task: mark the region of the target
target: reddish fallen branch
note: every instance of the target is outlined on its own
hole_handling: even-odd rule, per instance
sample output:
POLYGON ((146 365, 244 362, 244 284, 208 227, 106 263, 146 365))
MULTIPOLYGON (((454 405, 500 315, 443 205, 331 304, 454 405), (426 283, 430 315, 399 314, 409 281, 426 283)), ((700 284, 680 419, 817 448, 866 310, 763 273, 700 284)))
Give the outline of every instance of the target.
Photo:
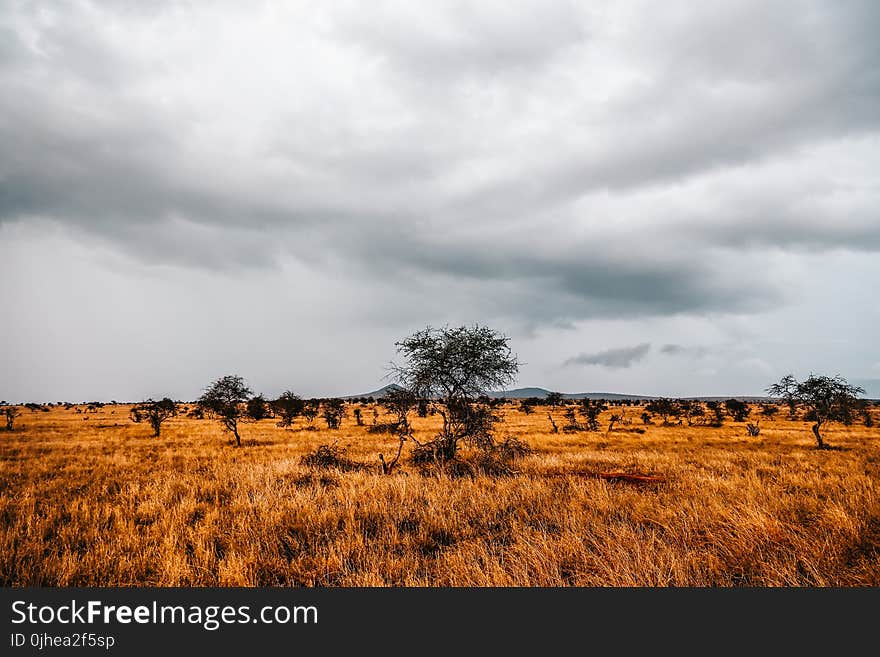
POLYGON ((665 481, 664 477, 656 475, 638 474, 619 472, 600 472, 595 474, 598 478, 613 481, 624 481, 634 483, 660 483, 665 481))
POLYGON ((586 478, 596 478, 608 481, 619 481, 638 484, 661 483, 666 481, 665 477, 658 475, 653 475, 641 473, 629 473, 621 471, 601 471, 597 472, 583 471, 560 471, 547 472, 546 476, 551 477, 557 477, 574 476, 586 478))

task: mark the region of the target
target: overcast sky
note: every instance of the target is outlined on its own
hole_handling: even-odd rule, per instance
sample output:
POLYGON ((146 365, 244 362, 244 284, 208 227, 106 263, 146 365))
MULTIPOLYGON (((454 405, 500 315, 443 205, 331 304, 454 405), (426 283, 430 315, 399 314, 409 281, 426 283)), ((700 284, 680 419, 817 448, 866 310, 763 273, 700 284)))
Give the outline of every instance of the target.
POLYGON ((842 374, 880 397, 880 39, 878 2, 404 2, 4 2, 0 10, 0 400, 125 400, 165 396, 192 400, 212 379, 234 372, 269 396, 289 388, 308 396, 356 394, 383 386, 396 341, 427 325, 484 323, 505 333, 524 364, 517 384, 571 392, 596 391, 662 395, 757 394, 784 374, 842 374))

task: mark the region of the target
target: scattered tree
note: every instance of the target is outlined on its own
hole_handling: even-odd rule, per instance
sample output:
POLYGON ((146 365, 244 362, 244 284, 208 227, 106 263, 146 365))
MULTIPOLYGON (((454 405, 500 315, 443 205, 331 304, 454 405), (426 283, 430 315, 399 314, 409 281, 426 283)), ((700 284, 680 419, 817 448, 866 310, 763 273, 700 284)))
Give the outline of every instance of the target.
POLYGON ((723 425, 725 411, 722 402, 715 400, 706 402, 707 409, 712 413, 714 417, 712 422, 712 426, 717 428, 723 425))
POLYGON ((221 378, 210 385, 198 400, 198 404, 204 411, 208 412, 218 419, 224 427, 234 435, 237 446, 241 447, 241 441, 238 429, 238 423, 244 414, 243 406, 253 393, 246 385, 242 377, 233 375, 229 375, 221 378))
POLYGON ((859 400, 858 409, 862 416, 864 424, 866 427, 870 428, 874 426, 874 422, 871 414, 869 402, 866 400, 859 400))
POLYGON ((781 379, 779 383, 773 385, 779 391, 778 396, 780 400, 788 406, 789 412, 789 420, 797 420, 797 410, 798 400, 796 396, 796 391, 799 384, 792 374, 788 374, 781 379))
POLYGON ((820 449, 824 449, 828 447, 821 435, 821 426, 827 422, 844 421, 850 417, 857 402, 857 395, 865 393, 864 389, 850 384, 841 376, 830 377, 811 374, 804 382, 798 382, 791 374, 784 377, 779 382, 768 387, 767 392, 772 396, 805 407, 813 424, 812 429, 820 449))
POLYGON ((11 432, 14 431, 14 424, 15 420, 20 414, 20 410, 16 406, 8 405, 2 406, 5 417, 6 423, 6 430, 11 432))
POLYGON ((270 417, 269 404, 263 395, 259 394, 251 398, 246 405, 246 416, 254 421, 258 421, 270 417))
POLYGON ((770 403, 765 403, 760 405, 760 413, 764 416, 773 419, 778 412, 779 408, 776 404, 770 403))
POLYGON ((564 414, 567 421, 567 424, 563 426, 563 432, 576 432, 583 431, 586 429, 578 420, 574 406, 566 409, 564 414))
POLYGON ((307 420, 309 427, 312 427, 313 423, 319 412, 319 401, 315 399, 310 399, 304 402, 302 414, 307 420))
POLYGON ((749 417, 751 410, 749 406, 746 402, 732 398, 727 400, 723 403, 728 414, 733 418, 735 422, 744 422, 749 417))
POLYGON ((608 432, 612 431, 615 424, 623 421, 624 417, 624 413, 612 413, 609 422, 608 432))
POLYGON ((561 406, 565 404, 565 400, 563 394, 560 392, 554 391, 549 392, 545 398, 544 403, 552 407, 556 407, 561 406))
POLYGON ((345 414, 345 408, 343 399, 333 398, 324 401, 322 405, 323 411, 323 416, 329 429, 338 429, 345 414))
POLYGON ((273 410, 276 415, 280 417, 278 426, 285 427, 291 426, 295 418, 303 413, 305 404, 301 397, 288 390, 281 394, 278 399, 274 400, 271 404, 273 410))
POLYGON ((598 418, 601 412, 607 409, 606 403, 602 400, 594 400, 587 398, 583 398, 580 403, 581 407, 581 412, 587 420, 587 429, 590 431, 599 431, 599 426, 598 418))
POLYGON ((705 423, 705 409, 703 405, 699 400, 683 399, 677 401, 681 413, 685 418, 689 426, 705 423))
POLYGON ((154 437, 160 437, 161 425, 169 418, 177 415, 178 411, 177 403, 167 397, 157 401, 152 399, 148 399, 132 407, 130 411, 130 416, 133 422, 138 423, 144 421, 148 422, 152 429, 154 437))
POLYGON ((647 412, 661 416, 664 425, 670 425, 669 417, 673 415, 677 416, 680 411, 678 405, 674 400, 666 398, 659 398, 650 401, 645 407, 647 412))

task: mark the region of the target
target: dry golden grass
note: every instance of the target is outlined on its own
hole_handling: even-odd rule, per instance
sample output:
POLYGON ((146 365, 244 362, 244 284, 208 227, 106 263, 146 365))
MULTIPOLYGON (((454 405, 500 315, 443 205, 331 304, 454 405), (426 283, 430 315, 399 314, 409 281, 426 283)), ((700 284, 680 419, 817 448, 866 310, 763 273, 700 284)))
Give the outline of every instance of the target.
MULTIPOLYGON (((465 478, 425 477, 409 466, 391 477, 378 474, 377 452, 394 453, 395 439, 355 426, 350 410, 341 430, 305 431, 302 419, 291 429, 278 428, 271 419, 242 426, 243 448, 233 448, 217 422, 176 417, 164 424, 161 438, 151 438, 148 425, 130 423, 127 406, 117 405, 84 415, 54 407, 50 413, 25 411, 15 433, 0 433, 0 579, 5 586, 213 586, 218 585, 415 586, 634 586, 880 586, 880 432, 861 426, 827 428, 827 439, 841 451, 817 451, 807 423, 762 419, 760 437, 747 437, 744 424, 727 421, 722 428, 649 426, 643 436, 628 430, 605 432, 610 411, 604 413, 601 433, 551 434, 545 411, 526 416, 509 405, 498 433, 526 439, 537 451, 517 464, 519 476, 465 478), (365 471, 310 470, 300 457, 333 440, 347 448, 347 457, 371 464, 365 471), (589 474, 612 470, 664 476, 663 483, 636 484, 602 480, 589 474)), ((428 439, 437 428, 436 418, 415 419, 417 436, 428 439)))

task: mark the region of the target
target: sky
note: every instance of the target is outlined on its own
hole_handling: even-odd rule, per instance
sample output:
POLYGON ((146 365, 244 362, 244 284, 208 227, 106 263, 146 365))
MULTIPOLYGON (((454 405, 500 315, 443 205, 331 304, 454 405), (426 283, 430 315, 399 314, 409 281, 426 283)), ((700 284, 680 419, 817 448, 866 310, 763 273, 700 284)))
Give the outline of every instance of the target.
POLYGON ((3 2, 0 11, 0 399, 11 401, 193 399, 220 375, 241 374, 255 391, 274 396, 288 389, 308 397, 357 394, 384 386, 397 341, 427 326, 484 324, 505 334, 522 364, 517 384, 567 392, 610 392, 670 396, 759 394, 783 375, 840 374, 880 398, 880 257, 880 4, 873 2, 380 2, 3 2))

